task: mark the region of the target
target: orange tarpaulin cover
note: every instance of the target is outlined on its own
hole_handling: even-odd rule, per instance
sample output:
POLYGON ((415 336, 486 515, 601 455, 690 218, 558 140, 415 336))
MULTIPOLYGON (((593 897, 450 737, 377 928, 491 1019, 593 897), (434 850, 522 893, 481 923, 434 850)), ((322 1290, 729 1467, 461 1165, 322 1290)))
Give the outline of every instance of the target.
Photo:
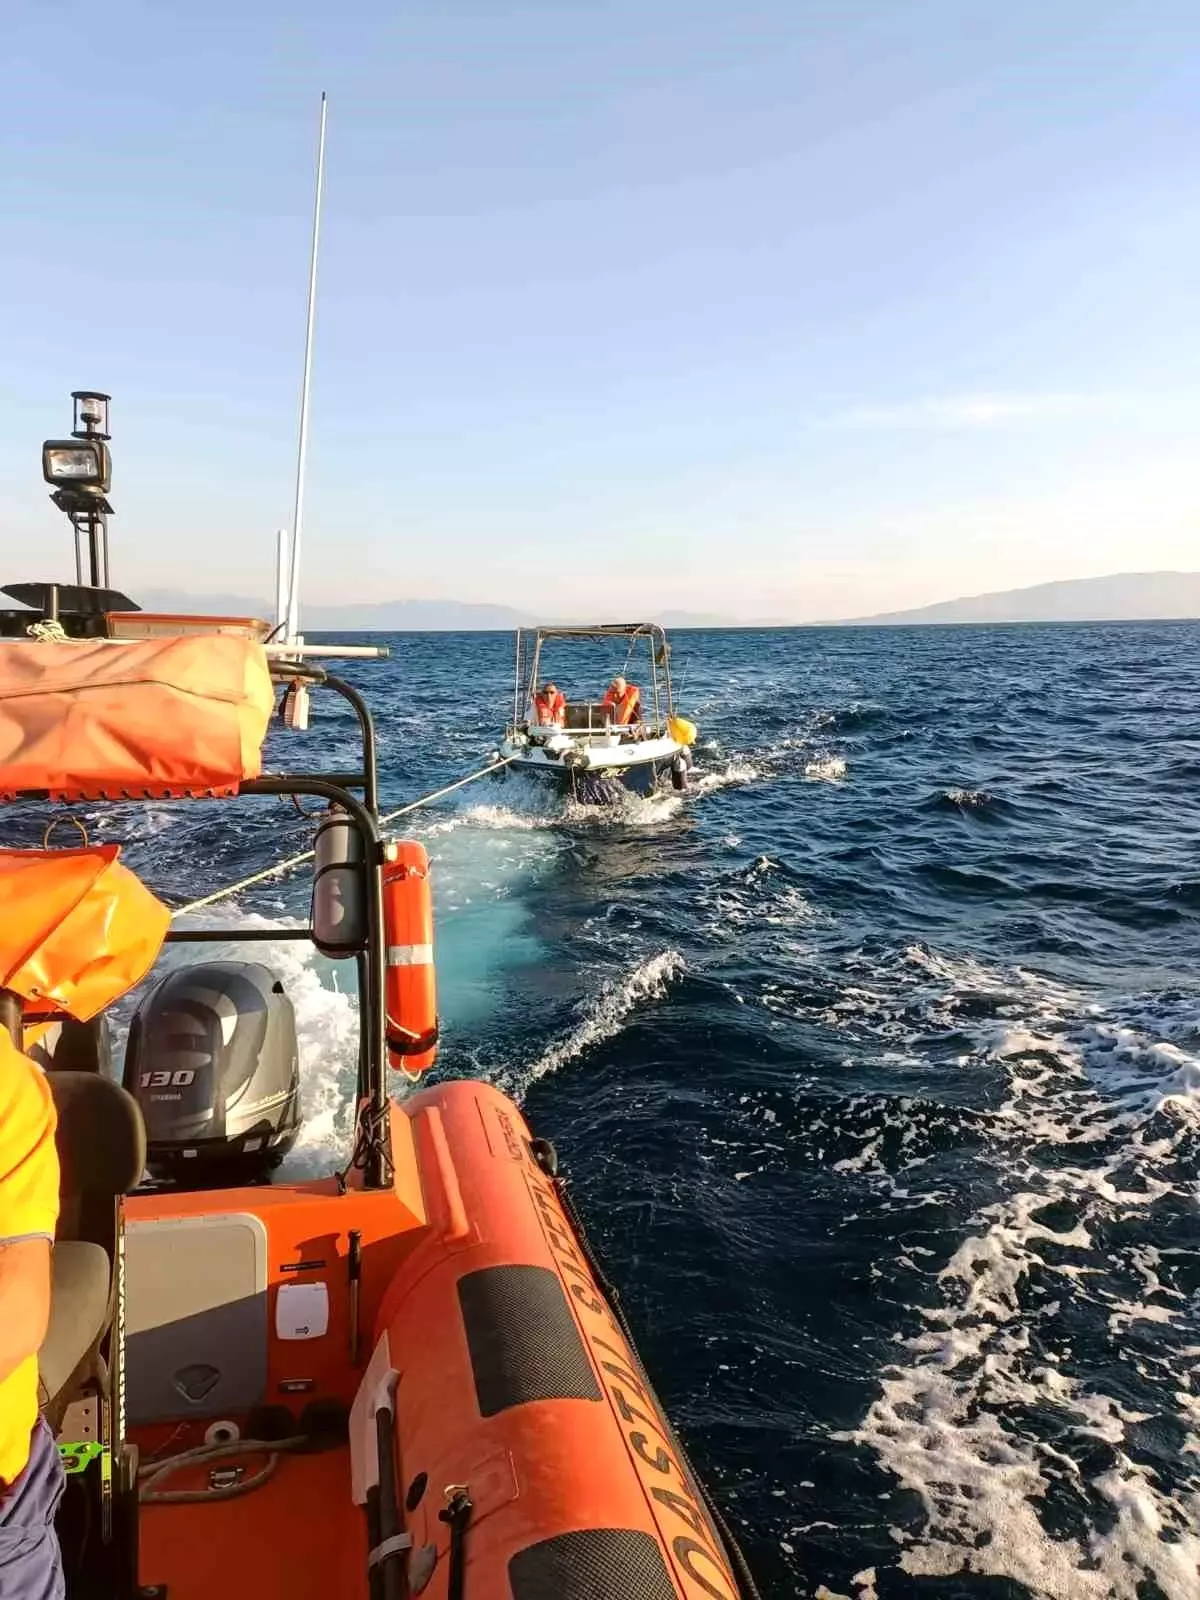
POLYGON ((35 1011, 63 1011, 83 1022, 90 1019, 141 981, 155 961, 170 922, 170 912, 133 873, 119 863, 119 846, 111 845, 81 849, 41 851, 0 850, 0 986, 16 993, 35 1011))
POLYGON ((267 659, 260 644, 234 636, 208 635, 118 645, 98 642, 13 642, 0 648, 0 797, 9 798, 22 791, 46 791, 60 799, 233 793, 240 782, 261 774, 261 746, 274 705, 267 659))

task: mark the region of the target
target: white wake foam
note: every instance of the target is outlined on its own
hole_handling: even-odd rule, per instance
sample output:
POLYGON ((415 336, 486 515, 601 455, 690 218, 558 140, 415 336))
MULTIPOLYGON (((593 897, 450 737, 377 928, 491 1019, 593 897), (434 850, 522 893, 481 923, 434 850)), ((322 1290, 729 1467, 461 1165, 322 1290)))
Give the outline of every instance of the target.
POLYGON ((805 763, 804 774, 809 781, 840 781, 847 773, 847 762, 844 757, 836 755, 824 755, 811 758, 805 763))
POLYGON ((975 809, 986 805, 991 801, 992 797, 988 790, 978 789, 973 790, 960 787, 953 787, 943 792, 946 799, 952 803, 965 809, 975 809))
POLYGON ((513 1098, 520 1099, 532 1084, 583 1056, 589 1050, 620 1032, 628 1016, 645 1000, 665 998, 670 983, 685 967, 679 952, 668 949, 646 959, 630 971, 606 983, 598 993, 579 1005, 575 1024, 566 1036, 548 1049, 530 1065, 507 1077, 511 1080, 501 1084, 513 1098))
POLYGON ((414 834, 423 839, 436 839, 466 828, 475 828, 490 831, 508 831, 527 832, 552 827, 560 818, 549 811, 525 811, 501 804, 475 803, 450 816, 413 828, 414 834))
MULTIPOLYGON (((790 943, 788 935, 828 919, 810 900, 799 886, 782 873, 779 864, 764 855, 740 873, 696 888, 694 906, 701 913, 704 932, 715 944, 735 941, 768 928, 778 931, 771 937, 774 955, 799 961, 811 957, 811 945, 790 943)), ((764 992, 769 997, 772 988, 768 982, 764 992)))
MULTIPOLYGON (((1005 1195, 974 1215, 959 1246, 934 1281, 935 1301, 920 1308, 923 1328, 901 1341, 897 1361, 883 1372, 880 1393, 858 1430, 838 1436, 866 1444, 924 1506, 928 1524, 917 1538, 897 1531, 903 1568, 915 1576, 937 1577, 967 1571, 1007 1577, 1052 1600, 1140 1600, 1150 1579, 1169 1600, 1192 1600, 1200 1590, 1200 1385, 1196 1380, 1200 1330, 1197 1301, 1160 1276, 1165 1253, 1143 1242, 1122 1246, 1121 1237, 1163 1197, 1194 1209, 1193 1179, 1181 1176, 1180 1154, 1200 1125, 1200 1059, 1179 1040, 1194 1042, 1194 1016, 1175 1002, 1118 1005, 1119 1019, 1063 986, 1027 973, 996 974, 975 961, 935 956, 918 947, 904 957, 926 988, 927 1012, 961 1020, 964 1002, 986 1000, 994 1012, 984 1062, 1006 1075, 1006 1097, 988 1120, 989 1152, 1005 1195), (1154 1416, 1180 1437, 1178 1482, 1164 1484, 1140 1452, 1133 1432, 1152 1415, 1130 1408, 1074 1363, 1061 1309, 1092 1309, 1118 1338, 1139 1320, 1155 1322, 1158 1354, 1123 1352, 1154 1401, 1154 1416), (1085 1513, 1086 1533, 1046 1532, 1044 1509, 1063 1494, 1085 1513), (1088 1480, 1077 1459, 1095 1439, 1108 1447, 1105 1469, 1088 1480)), ((874 1151, 864 1150, 865 1161, 843 1163, 843 1171, 869 1168, 874 1151)))
POLYGON ((724 766, 703 768, 694 774, 688 791, 695 795, 709 794, 728 787, 739 787, 758 781, 765 776, 763 768, 746 758, 731 758, 724 766))

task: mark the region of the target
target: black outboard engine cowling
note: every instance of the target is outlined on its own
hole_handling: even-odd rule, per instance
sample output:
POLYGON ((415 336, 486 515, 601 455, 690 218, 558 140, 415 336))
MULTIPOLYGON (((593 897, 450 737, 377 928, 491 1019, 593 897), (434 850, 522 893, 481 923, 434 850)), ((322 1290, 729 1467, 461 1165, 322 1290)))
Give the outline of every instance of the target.
POLYGON ((295 1014, 281 982, 261 963, 216 961, 183 968, 164 976, 147 995, 132 1020, 125 1057, 124 1087, 137 1099, 147 1127, 148 1167, 153 1176, 186 1185, 250 1182, 265 1178, 294 1144, 300 1128, 299 1066, 295 1014))

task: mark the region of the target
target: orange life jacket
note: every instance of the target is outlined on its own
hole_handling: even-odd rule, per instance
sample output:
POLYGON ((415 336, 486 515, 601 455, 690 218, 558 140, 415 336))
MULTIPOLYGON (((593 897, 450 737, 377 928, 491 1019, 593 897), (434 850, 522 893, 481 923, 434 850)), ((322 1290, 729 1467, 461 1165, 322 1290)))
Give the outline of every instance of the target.
POLYGON ((562 692, 557 690, 551 695, 535 694, 533 704, 539 726, 562 726, 565 722, 566 701, 562 692))
POLYGON ((636 720, 640 711, 640 690, 636 685, 628 684, 623 695, 618 696, 610 689, 605 695, 603 704, 614 709, 616 713, 616 720, 619 725, 628 725, 636 720))

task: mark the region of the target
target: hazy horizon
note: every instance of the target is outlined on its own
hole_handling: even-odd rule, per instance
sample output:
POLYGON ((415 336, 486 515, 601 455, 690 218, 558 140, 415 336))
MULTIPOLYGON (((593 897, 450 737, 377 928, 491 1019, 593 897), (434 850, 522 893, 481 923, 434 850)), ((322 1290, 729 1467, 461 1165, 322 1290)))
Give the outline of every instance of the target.
MULTIPOLYGON (((900 611, 823 619, 798 613, 750 616, 725 611, 703 612, 642 605, 638 617, 651 617, 669 627, 776 627, 905 622, 1165 620, 1200 619, 1200 570, 1112 574, 972 595, 939 598, 921 606, 900 611)), ((431 598, 359 596, 348 602, 331 602, 320 591, 305 595, 300 622, 314 630, 355 626, 388 629, 393 626, 494 628, 504 630, 536 624, 594 622, 633 615, 630 609, 539 610, 500 598, 484 603, 465 601, 448 594, 431 598)), ((225 590, 147 588, 130 597, 145 609, 273 616, 273 604, 265 594, 240 594, 225 590)))
POLYGON ((318 95, 331 97, 304 554, 305 592, 346 604, 367 594, 611 613, 644 608, 841 620, 1070 578, 1189 567, 1200 502, 1195 361, 1200 13, 1174 0, 978 10, 936 0, 921 8, 665 0, 581 8, 455 0, 423 15, 352 0, 332 12, 310 0, 165 12, 123 0, 105 8, 15 0, 5 19, 10 68, 0 265, 6 381, 0 394, 0 540, 12 578, 70 574, 70 539, 39 478, 39 441, 69 430, 71 388, 96 385, 113 393, 113 575, 121 585, 270 593, 275 528, 290 522, 318 95))

